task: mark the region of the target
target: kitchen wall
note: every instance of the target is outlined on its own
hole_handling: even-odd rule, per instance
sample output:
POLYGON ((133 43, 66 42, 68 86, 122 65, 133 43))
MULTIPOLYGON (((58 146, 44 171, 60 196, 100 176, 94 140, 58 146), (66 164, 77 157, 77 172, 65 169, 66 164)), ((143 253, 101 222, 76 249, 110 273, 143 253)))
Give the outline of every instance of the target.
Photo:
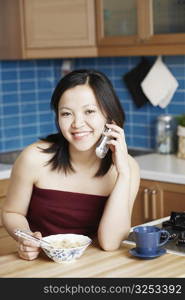
MULTIPOLYGON (((64 61, 60 59, 52 60, 5 61, 0 61, 0 152, 18 150, 35 141, 40 137, 55 131, 54 118, 49 106, 50 98, 54 87, 61 76, 61 68, 64 61)), ((185 113, 185 56, 166 56, 162 58, 178 81, 179 86, 170 104, 164 110, 158 107, 154 107, 149 103, 138 109, 135 105, 121 77, 140 62, 140 57, 85 58, 72 60, 73 68, 92 68, 97 69, 105 73, 112 82, 114 86, 126 113, 125 133, 128 146, 143 149, 153 149, 155 145, 155 126, 156 118, 159 114, 168 113, 175 115, 185 113)), ((151 62, 155 61, 155 57, 148 57, 151 62)))

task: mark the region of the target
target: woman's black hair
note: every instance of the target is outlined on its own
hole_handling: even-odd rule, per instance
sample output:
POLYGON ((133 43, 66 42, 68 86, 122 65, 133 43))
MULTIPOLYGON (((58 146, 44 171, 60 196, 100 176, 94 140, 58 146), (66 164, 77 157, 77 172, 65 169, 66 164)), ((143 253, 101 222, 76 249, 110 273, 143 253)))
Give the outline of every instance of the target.
MULTIPOLYGON (((81 85, 87 84, 93 91, 101 110, 103 114, 106 114, 107 119, 109 122, 114 121, 118 126, 123 127, 125 119, 125 115, 123 109, 115 92, 112 85, 111 81, 102 73, 98 71, 94 70, 76 70, 69 73, 60 80, 57 85, 52 95, 50 104, 55 113, 55 119, 56 125, 58 132, 57 134, 53 134, 41 139, 52 144, 46 149, 42 149, 43 152, 48 153, 53 153, 52 158, 47 162, 52 165, 52 170, 62 170, 66 173, 70 171, 76 172, 71 165, 68 141, 63 136, 58 123, 58 105, 60 100, 62 96, 65 91, 76 86, 81 85)), ((112 157, 111 150, 109 150, 106 156, 101 160, 100 167, 94 177, 106 175, 112 164, 112 157)))

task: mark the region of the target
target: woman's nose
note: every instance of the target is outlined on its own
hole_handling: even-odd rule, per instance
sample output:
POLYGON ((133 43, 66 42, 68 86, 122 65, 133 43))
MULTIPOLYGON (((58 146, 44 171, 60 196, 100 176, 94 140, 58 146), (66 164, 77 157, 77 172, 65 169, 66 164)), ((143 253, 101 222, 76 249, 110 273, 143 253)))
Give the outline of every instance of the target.
POLYGON ((84 120, 82 116, 77 116, 75 117, 74 118, 74 119, 72 123, 72 127, 74 128, 78 128, 83 126, 84 124, 84 120))

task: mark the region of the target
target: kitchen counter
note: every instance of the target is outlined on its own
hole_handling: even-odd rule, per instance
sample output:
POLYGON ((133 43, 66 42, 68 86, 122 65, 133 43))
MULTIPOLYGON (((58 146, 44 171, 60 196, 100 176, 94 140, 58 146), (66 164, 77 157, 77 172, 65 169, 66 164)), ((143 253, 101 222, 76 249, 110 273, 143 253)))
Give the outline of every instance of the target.
POLYGON ((14 163, 17 158, 21 152, 21 150, 15 150, 17 151, 6 152, 0 153, 0 179, 6 179, 10 177, 11 171, 14 163))
POLYGON ((185 160, 179 158, 178 159, 176 155, 168 155, 152 153, 153 154, 149 154, 141 156, 136 156, 135 158, 138 163, 140 167, 141 178, 143 179, 154 180, 165 182, 177 183, 178 184, 185 184, 185 160))
MULTIPOLYGON (((15 161, 21 152, 23 150, 14 150, 16 151, 6 152, 0 153, 0 179, 6 179, 10 177, 12 167, 15 161)), ((151 150, 145 150, 141 149, 129 148, 128 151, 130 155, 135 157, 136 156, 143 155, 149 153, 151 153, 151 150)))
POLYGON ((101 251, 95 243, 88 247, 84 253, 79 259, 72 263, 64 264, 55 263, 47 257, 41 252, 38 258, 32 261, 28 261, 20 259, 17 254, 17 244, 6 232, 1 226, 0 228, 0 277, 3 278, 42 278, 67 278, 71 277, 76 278, 119 278, 129 278, 127 277, 136 278, 150 278, 154 277, 159 278, 185 278, 185 269, 181 267, 184 263, 184 257, 169 253, 157 258, 150 260, 143 260, 134 257, 129 253, 129 249, 134 247, 124 242, 118 251, 109 252, 101 251))
MULTIPOLYGON (((139 151, 129 151, 130 154, 134 156, 140 167, 141 179, 155 180, 165 182, 177 183, 178 184, 185 184, 185 160, 176 157, 176 155, 167 155, 152 153, 141 155, 139 153, 148 153, 146 152, 138 150, 139 151)), ((0 179, 5 179, 10 177, 12 166, 12 164, 4 164, 0 163, 0 179)))
POLYGON ((12 165, 8 164, 1 164, 0 162, 0 179, 5 179, 9 178, 11 173, 12 167, 12 165))

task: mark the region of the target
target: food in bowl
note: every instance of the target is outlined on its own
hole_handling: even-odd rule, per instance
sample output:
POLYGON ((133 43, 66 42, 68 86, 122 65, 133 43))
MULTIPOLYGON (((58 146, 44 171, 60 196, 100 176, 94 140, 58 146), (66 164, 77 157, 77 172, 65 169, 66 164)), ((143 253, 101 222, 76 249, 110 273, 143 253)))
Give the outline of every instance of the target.
POLYGON ((54 261, 60 263, 66 262, 70 262, 74 261, 82 255, 87 247, 89 246, 92 241, 88 236, 77 234, 57 234, 55 235, 51 235, 43 238, 43 241, 44 240, 50 243, 52 247, 50 248, 43 245, 41 245, 42 248, 46 255, 54 261))
POLYGON ((72 242, 66 239, 65 239, 61 241, 54 241, 51 243, 52 247, 57 248, 74 248, 81 247, 85 245, 86 244, 79 241, 73 242, 72 242))

